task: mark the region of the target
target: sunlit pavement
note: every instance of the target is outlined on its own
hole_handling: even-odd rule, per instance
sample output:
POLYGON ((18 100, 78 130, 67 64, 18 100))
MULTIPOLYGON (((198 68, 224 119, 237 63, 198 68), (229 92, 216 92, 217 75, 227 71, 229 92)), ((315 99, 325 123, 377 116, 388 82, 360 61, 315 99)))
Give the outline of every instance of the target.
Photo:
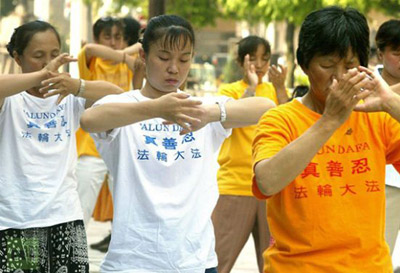
MULTIPOLYGON (((255 255, 254 245, 252 239, 250 238, 241 253, 231 273, 258 273, 256 260, 255 255)), ((111 229, 110 221, 106 223, 98 222, 92 220, 88 226, 88 243, 89 245, 100 241, 106 236, 108 235, 111 229)), ((91 273, 95 273, 99 272, 99 267, 102 260, 105 254, 95 250, 93 250, 89 247, 90 271, 91 273)), ((394 267, 400 267, 400 243, 398 242, 395 249, 393 257, 394 257, 394 267)), ((400 271, 396 271, 396 273, 400 273, 400 271)))

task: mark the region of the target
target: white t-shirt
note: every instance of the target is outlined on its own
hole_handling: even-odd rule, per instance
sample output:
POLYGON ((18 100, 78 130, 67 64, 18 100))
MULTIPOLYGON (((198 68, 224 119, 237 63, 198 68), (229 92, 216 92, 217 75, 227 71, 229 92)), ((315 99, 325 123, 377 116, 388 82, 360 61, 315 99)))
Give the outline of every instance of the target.
MULTIPOLYGON (((386 173, 385 184, 389 186, 400 188, 400 175, 397 171, 393 166, 394 165, 386 165, 386 173)), ((382 69, 383 69, 383 65, 377 65, 375 68, 374 74, 380 77, 381 77, 382 69)))
MULTIPOLYGON (((180 127, 176 125, 164 125, 162 118, 156 118, 115 129, 108 133, 92 134, 97 144, 97 147, 114 179, 114 216, 111 242, 104 261, 101 266, 101 272, 141 272, 157 272, 204 273, 205 269, 217 266, 214 232, 211 220, 211 215, 218 198, 218 190, 216 178, 218 150, 224 140, 232 132, 223 128, 220 122, 211 123, 200 130, 183 136, 179 135, 180 127)), ((95 106, 112 102, 121 102, 132 103, 149 100, 138 91, 131 91, 120 95, 110 95, 97 102, 95 106)), ((230 100, 226 97, 200 98, 204 104, 230 100)))
POLYGON ((79 119, 84 109, 85 100, 76 98, 71 95, 64 98, 60 104, 56 105, 57 95, 44 99, 33 96, 25 92, 14 95, 6 98, 0 112, 0 230, 11 228, 21 229, 35 227, 45 227, 79 219, 83 219, 81 208, 77 192, 77 186, 74 172, 77 154, 76 149, 75 132, 79 125, 79 119))

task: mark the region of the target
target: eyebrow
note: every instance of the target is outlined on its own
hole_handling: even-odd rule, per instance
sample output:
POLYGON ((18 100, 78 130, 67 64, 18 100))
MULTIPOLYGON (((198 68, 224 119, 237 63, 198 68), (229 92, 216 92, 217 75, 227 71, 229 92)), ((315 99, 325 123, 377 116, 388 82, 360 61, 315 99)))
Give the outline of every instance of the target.
MULTIPOLYGON (((162 53, 166 53, 171 54, 171 52, 167 50, 163 49, 159 49, 158 51, 162 53)), ((182 55, 190 55, 193 53, 191 52, 186 52, 182 53, 182 55)))

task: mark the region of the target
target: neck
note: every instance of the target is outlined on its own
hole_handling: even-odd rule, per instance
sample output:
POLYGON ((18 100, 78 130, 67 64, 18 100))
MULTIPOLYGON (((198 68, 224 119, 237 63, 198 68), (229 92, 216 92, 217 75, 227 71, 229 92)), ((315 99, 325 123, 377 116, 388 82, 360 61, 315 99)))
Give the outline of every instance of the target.
POLYGON ((302 102, 306 107, 317 113, 322 114, 324 110, 325 106, 325 102, 323 102, 319 100, 313 94, 312 90, 310 89, 304 97, 303 96, 302 102))
POLYGON ((27 90, 26 89, 27 93, 28 93, 33 96, 41 98, 45 98, 42 96, 45 94, 43 94, 38 91, 39 89, 40 88, 35 87, 27 90))
POLYGON ((161 91, 153 87, 149 82, 150 81, 146 81, 146 83, 144 87, 140 91, 143 96, 153 99, 156 99, 162 96, 173 92, 177 92, 177 90, 169 92, 165 91, 161 91))
POLYGON ((386 82, 389 86, 394 85, 398 83, 400 83, 400 79, 397 78, 392 76, 385 68, 383 68, 381 76, 382 76, 382 77, 386 82))

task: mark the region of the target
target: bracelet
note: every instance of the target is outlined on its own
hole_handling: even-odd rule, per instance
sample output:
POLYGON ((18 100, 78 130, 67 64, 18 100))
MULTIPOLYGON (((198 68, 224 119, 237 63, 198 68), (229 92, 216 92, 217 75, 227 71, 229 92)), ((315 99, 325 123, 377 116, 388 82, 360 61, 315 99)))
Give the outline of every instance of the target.
POLYGON ((215 103, 219 106, 220 110, 220 122, 225 122, 227 118, 227 115, 225 106, 225 102, 218 102, 218 101, 215 103))
POLYGON ((75 96, 79 97, 78 96, 82 97, 82 96, 85 92, 85 80, 81 79, 79 79, 80 81, 80 86, 78 92, 75 96))

